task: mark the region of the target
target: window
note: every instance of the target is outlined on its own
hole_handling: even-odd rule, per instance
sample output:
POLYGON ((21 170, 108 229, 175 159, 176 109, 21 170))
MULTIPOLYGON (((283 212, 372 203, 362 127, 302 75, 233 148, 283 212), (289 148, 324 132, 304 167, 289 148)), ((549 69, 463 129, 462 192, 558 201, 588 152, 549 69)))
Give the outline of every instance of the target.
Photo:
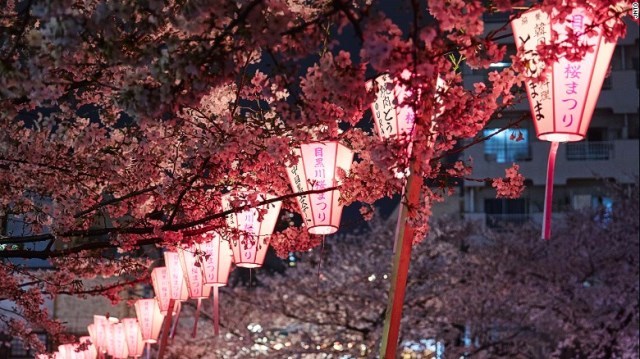
POLYGON ((498 163, 510 163, 516 161, 530 160, 529 138, 527 129, 520 129, 515 131, 508 130, 497 133, 501 129, 485 129, 482 134, 486 137, 492 135, 494 135, 484 142, 484 149, 485 159, 488 161, 494 161, 498 163), (521 137, 520 141, 510 139, 513 133, 517 137, 521 137))
POLYGON ((612 217, 613 206, 613 202, 611 198, 607 197, 599 196, 592 196, 592 207, 596 212, 596 213, 593 219, 597 223, 602 227, 606 227, 611 221, 612 217))
POLYGON ((484 206, 485 204, 486 223, 487 227, 498 229, 510 225, 520 225, 526 223, 529 219, 529 214, 528 202, 524 198, 516 199, 499 199, 492 198, 488 199, 485 199, 484 206))
MULTIPOLYGON (((0 358, 10 358, 14 359, 23 358, 33 358, 34 354, 31 350, 28 350, 24 348, 22 340, 17 338, 12 338, 8 347, 6 352, 0 351, 0 358)), ((37 336, 39 340, 43 343, 47 344, 47 335, 43 333, 38 333, 37 336)))
POLYGON ((511 13, 509 12, 493 12, 489 13, 484 13, 483 16, 483 21, 486 23, 500 23, 505 24, 509 22, 511 13))

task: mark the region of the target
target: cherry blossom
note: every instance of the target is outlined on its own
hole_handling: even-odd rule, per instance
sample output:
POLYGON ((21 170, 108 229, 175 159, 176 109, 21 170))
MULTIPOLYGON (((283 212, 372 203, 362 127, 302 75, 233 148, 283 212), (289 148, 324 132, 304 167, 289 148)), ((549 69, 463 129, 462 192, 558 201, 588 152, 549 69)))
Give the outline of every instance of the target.
MULTIPOLYGON (((409 218, 417 228, 416 243, 428 232, 432 205, 451 192, 446 188, 431 188, 426 184, 469 174, 471 165, 443 163, 459 144, 474 138, 493 117, 522 98, 513 94, 523 83, 528 59, 515 57, 513 67, 491 73, 487 82, 465 89, 460 67, 485 68, 504 57, 506 48, 498 42, 501 36, 509 36, 507 22, 498 30, 486 32, 482 15, 503 10, 517 17, 527 6, 524 1, 433 1, 408 3, 400 20, 382 2, 358 0, 313 1, 293 0, 259 0, 203 2, 157 1, 129 1, 5 0, 0 21, 0 215, 21 224, 0 238, 0 270, 3 301, 15 302, 16 317, 0 317, 13 334, 31 340, 28 328, 38 325, 56 337, 65 330, 39 304, 59 294, 104 295, 117 302, 121 288, 149 280, 149 253, 176 245, 196 242, 202 233, 213 230, 232 237, 221 203, 222 194, 245 187, 275 196, 289 213, 299 211, 286 174, 286 166, 297 160, 291 148, 308 141, 339 140, 353 149, 357 157, 340 188, 344 205, 360 202, 366 209, 382 198, 401 194, 405 180, 394 175, 405 170, 413 158, 421 158, 414 171, 424 179, 420 202, 409 218), (383 73, 397 79, 411 93, 401 103, 412 108, 416 126, 409 159, 406 140, 381 141, 373 133, 369 107, 376 95, 366 90, 365 81, 383 73), (52 268, 48 271, 28 271, 15 263, 26 258, 47 260, 52 268), (80 280, 100 276, 116 278, 100 287, 82 288, 80 280), (435 86, 439 76, 446 84, 445 89, 435 86)), ((594 16, 594 26, 605 26, 604 35, 612 42, 626 31, 624 19, 632 10, 628 1, 591 0, 586 3, 594 16)), ((304 228, 291 227, 274 235, 271 242, 278 254, 318 247, 323 240, 307 234, 304 228)), ((582 56, 591 49, 578 45, 575 33, 564 42, 539 48, 544 62, 560 56, 582 56)), ((499 196, 515 197, 521 193, 524 181, 515 164, 504 178, 493 181, 499 196)), ((573 4, 560 0, 546 0, 536 5, 548 10, 568 12, 573 4)), ((251 198, 229 212, 263 204, 265 199, 251 198)))

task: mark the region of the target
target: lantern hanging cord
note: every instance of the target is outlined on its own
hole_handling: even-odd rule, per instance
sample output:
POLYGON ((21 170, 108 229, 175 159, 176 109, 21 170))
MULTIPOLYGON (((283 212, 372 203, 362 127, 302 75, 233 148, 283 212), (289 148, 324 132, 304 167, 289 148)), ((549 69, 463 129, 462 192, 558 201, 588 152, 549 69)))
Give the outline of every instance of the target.
POLYGON ((552 205, 554 178, 554 174, 557 151, 559 146, 559 142, 551 142, 551 144, 548 161, 545 193, 544 208, 542 227, 542 239, 549 240, 551 233, 552 205))
POLYGON ((217 336, 219 333, 219 287, 214 285, 213 290, 213 307, 214 329, 214 336, 217 336))

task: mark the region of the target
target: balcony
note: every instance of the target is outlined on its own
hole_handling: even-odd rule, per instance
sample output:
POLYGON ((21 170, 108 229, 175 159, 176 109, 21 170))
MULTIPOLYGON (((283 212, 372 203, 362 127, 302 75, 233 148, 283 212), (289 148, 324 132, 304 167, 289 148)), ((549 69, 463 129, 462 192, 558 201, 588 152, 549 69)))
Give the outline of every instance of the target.
POLYGON ((566 143, 566 159, 569 161, 578 161, 601 160, 607 160, 612 159, 614 152, 614 143, 611 141, 605 141, 601 142, 586 142, 566 143))
MULTIPOLYGON (((638 149, 640 142, 636 139, 628 139, 603 142, 581 142, 560 144, 556 162, 555 184, 565 185, 568 179, 576 179, 601 177, 614 179, 620 183, 634 183, 634 177, 639 175, 638 149)), ((534 141, 530 143, 530 159, 516 162, 520 165, 520 172, 535 185, 545 185, 546 171, 550 142, 534 141)), ((498 163, 489 156, 485 156, 484 144, 480 143, 466 150, 465 155, 471 156, 474 160, 473 178, 491 178, 504 176, 504 171, 511 163, 498 163)), ((480 187, 485 186, 485 182, 465 181, 465 187, 480 187)))
MULTIPOLYGON (((543 212, 523 213, 489 214, 481 212, 464 212, 464 216, 465 220, 475 222, 485 228, 493 229, 498 231, 521 228, 528 225, 541 228, 543 216, 543 212)), ((555 230, 565 224, 565 214, 561 212, 552 212, 552 225, 555 230)))
POLYGON ((497 229, 507 229, 513 227, 520 227, 530 221, 530 215, 526 213, 505 213, 495 214, 485 213, 485 224, 488 228, 497 229))

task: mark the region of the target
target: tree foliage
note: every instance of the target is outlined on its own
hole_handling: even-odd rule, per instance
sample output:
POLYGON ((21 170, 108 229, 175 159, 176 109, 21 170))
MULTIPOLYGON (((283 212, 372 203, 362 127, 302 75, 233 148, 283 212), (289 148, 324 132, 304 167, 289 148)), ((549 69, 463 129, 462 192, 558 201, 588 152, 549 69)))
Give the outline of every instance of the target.
MULTIPOLYGON (((541 241, 538 227, 512 228, 499 232, 483 230, 475 223, 446 220, 435 221, 429 238, 414 247, 406 296, 400 340, 405 349, 429 338, 444 345, 444 357, 498 358, 634 358, 638 355, 640 274, 639 207, 638 188, 613 187, 614 209, 605 224, 597 211, 587 210, 570 213, 552 241, 541 241)), ((182 320, 180 333, 168 349, 173 358, 297 357, 306 358, 347 355, 357 358, 377 357, 389 283, 388 259, 392 254, 392 236, 395 226, 395 218, 384 221, 376 217, 364 232, 329 239, 324 247, 302 254, 296 266, 287 270, 284 275, 260 276, 260 286, 224 288, 221 293, 223 336, 212 338, 210 315, 200 320, 200 334, 196 339, 189 335, 193 320, 182 320)), ((422 344, 418 357, 429 358, 431 354, 422 344)))
MULTIPOLYGON (((290 149, 305 141, 338 139, 356 151, 357 159, 340 189, 345 203, 373 204, 377 199, 401 192, 403 180, 395 177, 399 157, 406 153, 396 141, 380 141, 372 133, 367 110, 375 95, 365 90, 365 79, 387 72, 397 79, 406 68, 412 74, 402 80, 413 91, 407 102, 415 112, 416 127, 412 155, 420 157, 415 173, 444 188, 423 186, 421 206, 414 211, 414 221, 425 234, 431 203, 444 197, 448 177, 467 175, 469 163, 459 163, 450 169, 441 161, 460 140, 473 138, 495 114, 522 98, 523 62, 514 58, 514 66, 492 74, 487 82, 467 91, 451 55, 475 69, 503 59, 505 47, 496 41, 507 34, 508 25, 486 33, 482 15, 491 12, 510 12, 516 17, 528 5, 523 1, 410 1, 399 6, 403 16, 396 16, 381 3, 361 0, 304 1, 300 0, 197 1, 3 0, 0 8, 0 208, 3 215, 21 221, 22 230, 3 236, 0 267, 2 300, 16 304, 12 311, 23 318, 0 314, 13 333, 29 338, 30 327, 37 325, 55 335, 63 330, 39 305, 60 293, 107 295, 115 300, 123 286, 148 279, 146 245, 167 246, 191 242, 206 230, 226 230, 219 198, 230 189, 242 186, 278 196, 290 212, 298 210, 285 175, 285 165, 295 159, 290 149), (79 288, 79 278, 119 274, 121 286, 79 288), (48 260, 54 268, 44 271, 27 271, 18 261, 21 257, 48 260), (446 100, 436 126, 431 126, 435 94, 446 100), (446 89, 435 90, 438 75, 447 83, 446 89)), ((596 24, 607 24, 606 36, 612 40, 626 31, 622 17, 631 11, 629 1, 593 0, 587 4, 596 24)), ((279 253, 316 247, 321 241, 293 227, 275 235, 271 243, 279 253)), ((546 0, 539 6, 568 11, 572 6, 560 0, 546 0)), ((556 55, 562 56, 568 49, 555 45, 556 55)), ((516 193, 508 188, 504 180, 499 187, 505 193, 516 193)), ((256 198, 245 204, 253 207, 260 200, 256 198)))

